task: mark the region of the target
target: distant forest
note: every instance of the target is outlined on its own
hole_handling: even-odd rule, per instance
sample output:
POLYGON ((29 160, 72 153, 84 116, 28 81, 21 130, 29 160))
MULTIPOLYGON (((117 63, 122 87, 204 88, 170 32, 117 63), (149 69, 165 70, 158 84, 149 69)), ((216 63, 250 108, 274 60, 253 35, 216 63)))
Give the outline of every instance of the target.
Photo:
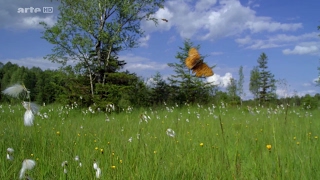
MULTIPOLYGON (((187 91, 186 87, 181 87, 173 85, 163 79, 158 72, 153 78, 153 83, 147 85, 143 79, 135 74, 128 72, 112 72, 108 73, 105 84, 95 83, 95 92, 93 97, 90 91, 90 83, 88 83, 88 76, 82 75, 73 68, 69 66, 56 70, 43 70, 37 67, 27 68, 23 66, 19 66, 10 62, 4 64, 0 62, 0 83, 1 91, 8 87, 17 83, 23 84, 31 91, 31 100, 41 105, 43 104, 58 103, 63 105, 77 103, 78 106, 86 107, 91 106, 104 109, 112 103, 120 112, 130 106, 135 107, 144 107, 170 105, 182 105, 186 103, 191 104, 215 104, 223 102, 228 103, 233 106, 242 104, 239 96, 231 98, 228 92, 221 91, 215 86, 208 88, 192 86, 187 91)), ((317 108, 320 97, 320 93, 314 96, 306 95, 302 97, 296 96, 273 100, 268 103, 273 105, 288 104, 291 106, 300 106, 306 108, 317 108)), ((0 93, 0 103, 8 102, 20 102, 0 93)), ((259 100, 252 100, 244 101, 243 104, 248 105, 259 105, 259 100)))

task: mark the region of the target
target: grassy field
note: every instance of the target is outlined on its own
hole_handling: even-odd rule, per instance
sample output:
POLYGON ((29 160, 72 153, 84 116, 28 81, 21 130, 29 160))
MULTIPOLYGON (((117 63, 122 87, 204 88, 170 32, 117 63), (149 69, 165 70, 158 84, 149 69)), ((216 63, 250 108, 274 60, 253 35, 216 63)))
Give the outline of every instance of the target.
POLYGON ((23 123, 24 107, 18 106, 0 105, 0 140, 1 144, 0 179, 18 179, 23 159, 33 159, 36 163, 34 169, 26 171, 26 175, 34 179, 54 180, 59 179, 82 180, 96 179, 96 171, 92 166, 96 162, 101 171, 100 179, 226 179, 320 179, 320 147, 318 143, 320 134, 320 110, 306 110, 296 107, 285 108, 281 106, 273 108, 253 107, 229 107, 223 103, 209 106, 201 106, 167 107, 156 109, 131 109, 119 114, 115 113, 107 114, 78 108, 74 106, 60 106, 56 105, 41 107, 40 114, 35 116, 34 127, 25 127, 23 123), (7 148, 13 148, 13 160, 6 160, 7 148), (166 132, 169 128, 175 132, 166 132))

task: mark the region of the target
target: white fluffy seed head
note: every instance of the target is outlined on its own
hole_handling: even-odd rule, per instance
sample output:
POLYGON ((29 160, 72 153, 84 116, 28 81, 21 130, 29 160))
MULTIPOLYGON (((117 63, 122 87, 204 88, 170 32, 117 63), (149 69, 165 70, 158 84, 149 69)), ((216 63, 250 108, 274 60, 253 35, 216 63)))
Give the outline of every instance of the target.
POLYGON ((8 95, 12 97, 18 98, 20 94, 24 92, 25 94, 27 91, 27 89, 25 88, 26 87, 20 84, 16 84, 12 86, 7 88, 1 92, 4 92, 2 93, 8 95))
POLYGON ((101 170, 102 169, 98 168, 96 170, 96 178, 98 178, 98 180, 101 176, 101 170))
POLYGON ((14 149, 9 147, 8 149, 7 147, 7 152, 11 154, 14 152, 14 149))
POLYGON ((27 126, 32 126, 33 124, 34 116, 31 110, 27 110, 24 115, 24 125, 27 126))
POLYGON ((96 171, 98 169, 98 165, 95 161, 93 164, 93 167, 96 171))

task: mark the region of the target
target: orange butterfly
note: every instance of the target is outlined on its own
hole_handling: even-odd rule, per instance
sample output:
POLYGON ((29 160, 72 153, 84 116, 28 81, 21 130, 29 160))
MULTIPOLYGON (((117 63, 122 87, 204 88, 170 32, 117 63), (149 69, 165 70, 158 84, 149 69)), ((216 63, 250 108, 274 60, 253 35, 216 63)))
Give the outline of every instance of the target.
POLYGON ((189 51, 188 56, 185 61, 186 66, 190 69, 191 69, 193 74, 194 72, 197 77, 203 77, 201 76, 207 77, 211 76, 214 74, 212 70, 207 64, 203 63, 203 60, 199 59, 201 58, 199 53, 198 53, 197 49, 193 48, 192 47, 189 51))

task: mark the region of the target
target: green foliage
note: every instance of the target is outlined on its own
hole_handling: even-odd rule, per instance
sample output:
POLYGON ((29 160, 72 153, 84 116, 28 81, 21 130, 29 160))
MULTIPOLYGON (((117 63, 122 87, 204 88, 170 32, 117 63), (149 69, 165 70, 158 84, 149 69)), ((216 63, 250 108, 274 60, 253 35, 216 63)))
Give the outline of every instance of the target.
POLYGON ((236 82, 238 82, 237 87, 238 95, 239 95, 241 99, 241 103, 242 103, 242 99, 244 98, 246 94, 244 92, 243 87, 244 81, 243 66, 240 66, 238 73, 239 77, 239 80, 236 82))
POLYGON ((150 101, 151 101, 153 105, 160 105, 166 103, 164 102, 168 102, 170 95, 170 87, 165 81, 162 77, 160 73, 158 72, 152 77, 151 88, 150 101))
POLYGON ((230 82, 227 87, 226 89, 229 97, 232 102, 232 104, 237 104, 241 102, 237 100, 240 100, 240 97, 238 95, 239 91, 238 93, 238 85, 237 81, 233 78, 232 79, 231 77, 230 82))
POLYGON ((249 89, 252 94, 253 94, 255 99, 257 99, 259 94, 259 79, 260 73, 258 67, 255 66, 251 71, 250 74, 250 78, 249 89))
POLYGON ((74 61, 78 62, 77 66, 81 69, 83 74, 89 76, 90 89, 92 97, 94 97, 95 79, 105 84, 105 73, 112 62, 112 58, 117 59, 115 54, 123 50, 137 46, 139 38, 143 36, 143 31, 140 26, 140 22, 145 19, 156 22, 156 19, 151 17, 159 8, 163 6, 164 0, 145 0, 123 1, 108 1, 96 0, 92 1, 80 0, 77 1, 67 0, 60 1, 58 20, 54 26, 50 27, 44 22, 40 23, 44 26, 43 38, 53 45, 52 53, 45 57, 50 60, 64 65, 69 61, 74 61))
POLYGON ((302 96, 302 100, 303 108, 306 109, 317 109, 319 104, 318 102, 320 101, 315 97, 313 97, 308 94, 306 95, 303 97, 302 96))
POLYGON ((263 53, 259 56, 259 57, 257 61, 259 65, 258 66, 253 68, 250 75, 250 80, 249 89, 256 99, 259 99, 259 102, 262 104, 266 102, 269 102, 275 99, 276 99, 276 94, 275 92, 276 88, 276 84, 275 86, 276 80, 275 81, 274 76, 271 72, 267 70, 268 68, 267 64, 268 60, 267 54, 263 53))

